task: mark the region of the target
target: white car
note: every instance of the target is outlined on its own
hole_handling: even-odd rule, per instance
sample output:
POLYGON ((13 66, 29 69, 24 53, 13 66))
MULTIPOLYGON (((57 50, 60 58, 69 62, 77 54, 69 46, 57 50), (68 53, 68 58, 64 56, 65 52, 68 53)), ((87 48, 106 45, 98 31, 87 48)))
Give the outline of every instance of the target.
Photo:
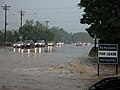
POLYGON ((65 44, 63 42, 59 42, 55 44, 58 46, 63 46, 65 44))
POLYGON ((43 40, 37 40, 35 44, 35 47, 44 47, 45 45, 45 41, 43 40))
POLYGON ((54 42, 48 42, 48 44, 46 45, 50 46, 54 46, 54 42))
POLYGON ((23 44, 23 42, 21 41, 19 41, 13 44, 14 49, 15 48, 21 48, 21 47, 23 44))
POLYGON ((82 43, 81 42, 77 42, 76 41, 75 46, 82 46, 82 43))

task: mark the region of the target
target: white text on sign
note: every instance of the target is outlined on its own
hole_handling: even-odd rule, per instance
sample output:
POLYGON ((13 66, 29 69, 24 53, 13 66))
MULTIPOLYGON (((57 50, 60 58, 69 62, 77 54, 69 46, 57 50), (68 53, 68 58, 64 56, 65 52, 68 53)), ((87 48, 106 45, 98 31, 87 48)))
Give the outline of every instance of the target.
POLYGON ((99 51, 98 53, 99 57, 117 57, 117 51, 99 51))

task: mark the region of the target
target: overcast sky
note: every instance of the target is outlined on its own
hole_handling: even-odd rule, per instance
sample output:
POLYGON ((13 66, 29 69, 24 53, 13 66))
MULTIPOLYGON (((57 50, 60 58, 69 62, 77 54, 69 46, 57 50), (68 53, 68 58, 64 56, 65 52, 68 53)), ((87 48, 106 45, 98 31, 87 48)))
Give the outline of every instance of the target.
MULTIPOLYGON (((18 11, 22 10, 24 11, 23 24, 27 18, 28 20, 33 19, 35 21, 42 21, 40 22, 44 23, 44 21, 50 21, 49 23, 49 27, 58 26, 64 29, 65 31, 70 32, 79 32, 84 31, 85 33, 85 27, 86 29, 87 25, 82 25, 79 23, 82 16, 83 11, 77 7, 77 3, 78 4, 80 0, 1 0, 0 5, 4 5, 6 4, 11 6, 8 11, 8 16, 7 20, 8 24, 7 29, 18 29, 20 25, 20 13, 18 11)), ((4 30, 4 12, 1 7, 0 16, 0 28, 3 28, 4 30)))

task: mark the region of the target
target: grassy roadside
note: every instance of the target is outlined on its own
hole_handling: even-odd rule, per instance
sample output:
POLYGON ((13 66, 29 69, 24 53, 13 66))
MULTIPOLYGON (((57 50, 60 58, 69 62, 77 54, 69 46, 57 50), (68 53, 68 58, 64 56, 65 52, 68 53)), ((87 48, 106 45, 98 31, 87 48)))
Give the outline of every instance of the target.
POLYGON ((97 57, 98 55, 98 48, 96 48, 96 51, 94 47, 92 47, 92 49, 90 51, 88 56, 93 57, 97 57))

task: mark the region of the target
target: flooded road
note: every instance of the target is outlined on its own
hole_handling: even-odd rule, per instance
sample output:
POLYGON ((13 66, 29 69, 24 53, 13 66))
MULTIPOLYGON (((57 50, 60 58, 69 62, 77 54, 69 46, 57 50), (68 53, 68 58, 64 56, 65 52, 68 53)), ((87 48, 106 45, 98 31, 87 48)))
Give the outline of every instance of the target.
POLYGON ((53 48, 51 52, 47 52, 45 48, 43 49, 41 53, 34 53, 34 51, 30 52, 31 53, 23 52, 25 53, 13 52, 13 47, 0 48, 0 90, 83 90, 87 87, 86 86, 84 83, 87 81, 85 79, 89 78, 89 75, 91 74, 86 74, 86 72, 92 69, 84 65, 86 64, 80 66, 79 68, 80 64, 79 62, 81 59, 83 63, 84 61, 84 59, 88 57, 87 56, 92 46, 78 46, 78 47, 71 45, 65 45, 62 47, 53 47, 53 48), (77 68, 78 66, 78 69, 75 68, 77 68))

